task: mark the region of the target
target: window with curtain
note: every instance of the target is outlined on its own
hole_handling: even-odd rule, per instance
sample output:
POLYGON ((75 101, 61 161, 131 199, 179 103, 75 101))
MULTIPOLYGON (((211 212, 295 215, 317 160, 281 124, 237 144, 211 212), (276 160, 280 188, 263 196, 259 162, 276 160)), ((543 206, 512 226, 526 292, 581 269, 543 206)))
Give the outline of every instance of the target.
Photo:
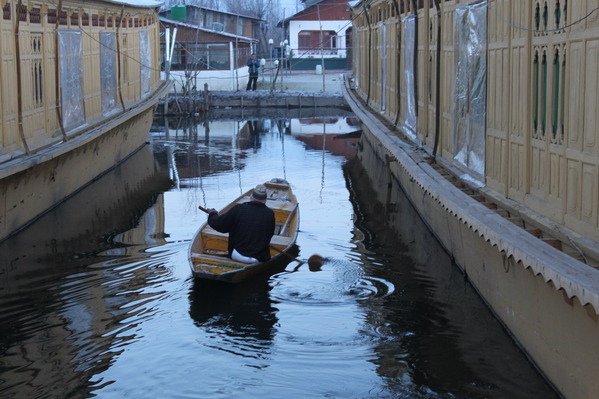
POLYGON ((337 49, 337 37, 335 31, 306 30, 298 32, 298 50, 320 50, 322 42, 322 48, 326 50, 337 49), (322 40, 321 39, 321 32, 322 34, 322 40))

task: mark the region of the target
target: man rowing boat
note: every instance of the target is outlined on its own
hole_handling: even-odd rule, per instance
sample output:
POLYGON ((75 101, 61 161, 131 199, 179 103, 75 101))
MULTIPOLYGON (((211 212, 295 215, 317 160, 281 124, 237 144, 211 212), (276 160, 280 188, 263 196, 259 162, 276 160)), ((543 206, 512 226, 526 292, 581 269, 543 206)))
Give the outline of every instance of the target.
POLYGON ((216 230, 222 233, 229 233, 228 248, 229 257, 236 261, 248 263, 264 262, 270 260, 270 250, 269 245, 275 230, 275 219, 274 212, 266 206, 267 193, 264 185, 259 185, 253 190, 250 202, 241 203, 236 205, 227 212, 221 215, 213 208, 209 209, 208 224, 216 230))

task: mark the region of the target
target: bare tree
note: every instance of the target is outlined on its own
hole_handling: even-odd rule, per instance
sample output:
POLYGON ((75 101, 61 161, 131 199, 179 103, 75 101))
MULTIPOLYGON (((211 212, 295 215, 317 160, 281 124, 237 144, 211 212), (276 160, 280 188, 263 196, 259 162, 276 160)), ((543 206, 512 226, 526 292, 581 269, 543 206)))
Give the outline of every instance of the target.
POLYGON ((282 28, 277 27, 278 22, 284 18, 279 0, 225 0, 225 4, 228 11, 233 13, 250 16, 263 20, 259 34, 258 52, 260 56, 269 58, 269 50, 268 41, 271 38, 277 44, 283 40, 283 32, 282 28))

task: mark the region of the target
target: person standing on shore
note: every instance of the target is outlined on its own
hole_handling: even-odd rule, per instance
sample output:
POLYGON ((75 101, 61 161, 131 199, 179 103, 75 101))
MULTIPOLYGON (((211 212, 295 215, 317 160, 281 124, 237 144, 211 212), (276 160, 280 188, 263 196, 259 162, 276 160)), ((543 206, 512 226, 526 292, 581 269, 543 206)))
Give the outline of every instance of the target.
POLYGON ((247 62, 248 69, 249 75, 249 79, 247 85, 246 90, 251 90, 255 91, 258 77, 260 64, 255 54, 252 54, 250 58, 247 62))

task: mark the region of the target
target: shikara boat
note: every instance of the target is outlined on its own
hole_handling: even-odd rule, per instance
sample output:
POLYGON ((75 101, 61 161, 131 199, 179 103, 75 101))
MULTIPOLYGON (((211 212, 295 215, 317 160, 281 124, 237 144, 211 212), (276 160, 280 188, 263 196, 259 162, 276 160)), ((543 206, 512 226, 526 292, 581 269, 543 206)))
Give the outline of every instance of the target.
MULTIPOLYGON (((272 179, 264 184, 267 191, 267 198, 266 205, 274 211, 276 224, 275 233, 271 240, 270 249, 271 259, 266 262, 259 262, 251 264, 237 262, 228 257, 228 233, 220 233, 209 226, 207 222, 202 225, 195 235, 190 246, 189 255, 189 262, 195 278, 216 280, 233 283, 238 283, 253 275, 264 272, 292 258, 291 252, 296 240, 299 227, 299 210, 297 200, 288 182, 282 179, 272 179)), ((227 211, 237 204, 250 201, 253 190, 249 190, 220 211, 221 214, 227 211)))

